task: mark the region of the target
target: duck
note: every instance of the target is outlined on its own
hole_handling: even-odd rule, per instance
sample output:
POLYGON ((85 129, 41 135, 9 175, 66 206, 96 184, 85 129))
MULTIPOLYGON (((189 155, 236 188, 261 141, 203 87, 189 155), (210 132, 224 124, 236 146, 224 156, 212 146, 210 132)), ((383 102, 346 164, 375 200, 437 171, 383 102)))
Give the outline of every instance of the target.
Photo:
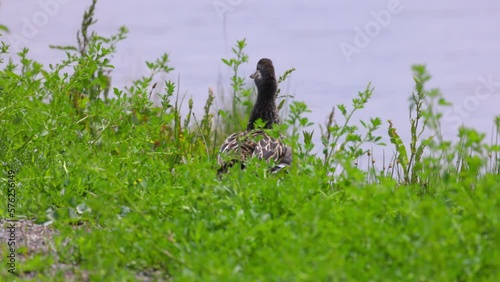
POLYGON ((220 148, 218 156, 218 163, 220 167, 218 171, 219 175, 228 171, 228 169, 239 162, 241 169, 245 169, 245 161, 250 158, 256 158, 275 164, 270 169, 271 173, 276 173, 286 167, 290 166, 292 162, 292 148, 283 142, 283 134, 277 138, 273 137, 266 133, 265 129, 270 129, 276 124, 280 124, 280 120, 276 100, 278 84, 273 63, 269 58, 263 58, 258 61, 256 70, 250 77, 255 83, 257 90, 257 98, 250 115, 247 126, 245 131, 234 133, 227 137, 220 148), (263 127, 255 128, 255 122, 260 119, 264 123, 263 127))

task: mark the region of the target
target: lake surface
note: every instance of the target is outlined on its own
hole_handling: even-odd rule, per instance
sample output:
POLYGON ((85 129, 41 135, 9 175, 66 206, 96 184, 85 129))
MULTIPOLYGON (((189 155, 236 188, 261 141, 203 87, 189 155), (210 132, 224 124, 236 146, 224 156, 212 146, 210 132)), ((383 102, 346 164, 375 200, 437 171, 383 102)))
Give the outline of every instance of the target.
MULTIPOLYGON (((426 63, 433 78, 429 86, 438 87, 455 106, 444 112, 443 131, 451 139, 461 123, 490 134, 494 116, 500 114, 500 2, 496 0, 474 1, 445 0, 441 1, 391 1, 331 1, 327 0, 289 1, 240 0, 176 1, 152 0, 148 1, 108 0, 98 2, 96 31, 104 35, 114 34, 122 24, 130 29, 129 37, 118 45, 118 53, 112 61, 116 68, 113 72, 113 86, 122 87, 147 72, 144 61, 153 60, 167 51, 176 70, 160 79, 181 80, 180 91, 195 99, 195 107, 200 111, 207 96, 207 88, 224 84, 228 90, 230 73, 220 60, 231 56, 231 48, 238 39, 246 38, 248 45, 246 51, 251 61, 241 69, 242 75, 249 76, 260 58, 267 57, 273 59, 278 75, 294 66, 296 70, 288 81, 281 86, 285 93, 293 94, 296 100, 306 101, 313 112, 308 116, 316 123, 323 123, 334 105, 341 103, 350 104, 350 100, 370 82, 375 88, 373 99, 357 118, 381 117, 385 122, 380 135, 386 135, 388 119, 392 120, 400 135, 409 136, 408 98, 413 88, 411 64, 426 63)), ((24 44, 30 47, 31 56, 45 64, 56 62, 64 56, 63 52, 49 49, 48 44, 65 45, 74 43, 84 10, 92 1, 70 0, 0 0, 0 23, 8 26, 11 31, 10 37, 2 37, 9 42, 15 36, 14 49, 19 50, 24 44)))

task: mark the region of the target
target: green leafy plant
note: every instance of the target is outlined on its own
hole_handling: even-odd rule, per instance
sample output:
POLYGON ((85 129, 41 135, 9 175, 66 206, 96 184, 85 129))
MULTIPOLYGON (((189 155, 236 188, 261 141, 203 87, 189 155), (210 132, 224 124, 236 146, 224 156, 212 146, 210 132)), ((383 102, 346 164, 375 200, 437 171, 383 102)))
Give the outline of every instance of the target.
POLYGON ((334 120, 335 112, 335 108, 332 110, 324 127, 321 127, 321 141, 324 147, 323 152, 323 166, 327 168, 328 174, 333 178, 337 172, 344 178, 348 178, 359 172, 353 165, 357 158, 368 152, 368 149, 364 149, 362 146, 368 143, 373 143, 377 145, 386 145, 381 141, 382 137, 374 134, 381 124, 380 118, 372 118, 368 121, 360 121, 361 126, 366 132, 360 133, 357 125, 351 125, 351 120, 355 112, 363 109, 373 94, 373 89, 369 83, 367 87, 363 92, 359 92, 357 97, 352 99, 352 108, 349 112, 344 104, 336 105, 344 120, 340 125, 334 120), (342 171, 338 172, 338 168, 342 168, 342 171), (348 172, 347 176, 344 172, 348 172))
MULTIPOLYGON (((448 106, 451 104, 446 101, 438 89, 425 90, 425 85, 431 78, 424 65, 416 65, 412 67, 414 73, 415 89, 410 98, 410 107, 409 111, 411 139, 408 150, 401 138, 397 133, 390 120, 389 125, 388 133, 391 143, 395 146, 396 156, 396 161, 394 165, 397 170, 399 180, 408 184, 417 184, 426 185, 428 180, 423 180, 419 178, 423 167, 422 159, 426 148, 431 145, 436 150, 438 146, 433 144, 439 144, 441 150, 448 150, 450 143, 444 141, 440 128, 442 113, 437 110, 437 106, 448 106), (430 136, 424 138, 423 134, 427 131, 431 131, 430 136), (401 168, 402 174, 399 174, 399 168, 401 168), (433 141, 437 138, 437 142, 433 141)), ((436 163, 431 166, 439 166, 440 164, 436 163)), ((430 170, 432 168, 426 167, 430 170)))
MULTIPOLYGON (((237 40, 236 46, 231 49, 235 57, 227 59, 222 58, 222 62, 231 69, 233 73, 231 79, 232 96, 230 98, 230 108, 225 111, 222 107, 217 114, 224 115, 225 120, 232 121, 231 123, 225 123, 223 132, 225 133, 238 131, 245 127, 248 120, 248 116, 253 106, 252 95, 252 88, 245 88, 245 78, 239 75, 239 69, 241 65, 248 62, 248 55, 244 52, 244 48, 247 46, 246 39, 237 40)), ((219 96, 224 100, 224 95, 219 96)), ((228 103, 223 100, 222 103, 228 103)))
MULTIPOLYGON (((5 25, 0 24, 0 31, 2 31, 6 33, 9 33, 9 30, 7 26, 5 25)), ((0 32, 0 36, 2 35, 0 32)))
MULTIPOLYGON (((0 225, 7 231, 11 219, 17 219, 16 226, 30 243, 16 237, 16 268, 14 277, 5 266, 0 269, 0 280, 83 281, 166 281, 170 280, 231 281, 305 280, 310 281, 408 281, 496 281, 500 270, 497 242, 500 171, 499 159, 500 117, 496 117, 489 143, 484 134, 472 128, 461 127, 457 133, 458 142, 447 141, 441 133, 441 106, 446 104, 440 91, 425 88, 430 77, 424 67, 414 67, 416 87, 410 101, 410 143, 405 145, 393 126, 389 125, 389 135, 396 152, 387 170, 378 171, 373 155, 384 148, 381 137, 375 135, 382 123, 377 117, 356 122, 356 116, 369 103, 373 93, 371 85, 354 97, 351 106, 337 105, 322 130, 321 144, 314 144, 314 125, 309 119, 310 110, 306 103, 282 96, 290 104, 280 101, 280 112, 286 114, 282 124, 267 131, 275 138, 288 131, 285 142, 293 147, 293 164, 285 174, 270 175, 258 160, 250 160, 245 171, 237 168, 220 180, 216 174, 217 135, 246 107, 237 103, 238 113, 232 112, 232 106, 214 109, 215 93, 210 89, 201 114, 195 111, 194 100, 181 98, 178 81, 156 81, 159 73, 169 74, 173 69, 167 54, 146 64, 150 72, 123 89, 113 88, 102 79, 106 75, 111 83, 112 58, 120 36, 103 39, 98 33, 83 30, 95 21, 93 12, 97 1, 93 1, 85 14, 77 45, 66 49, 67 57, 60 62, 44 66, 32 58, 28 48, 11 55, 6 43, 0 45, 0 146, 0 181, 16 191, 0 188, 0 225), (360 158, 369 158, 367 169, 357 165, 360 158), (15 198, 15 214, 5 204, 15 198)), ((242 103, 251 100, 252 92, 246 96, 244 80, 237 79, 244 56, 244 44, 237 42, 235 62, 228 62, 233 72, 232 88, 242 103)), ((1 255, 11 253, 8 244, 0 244, 1 255)), ((281 83, 292 73, 291 69, 279 78, 281 83)), ((3 255, 1 265, 8 265, 3 255)))

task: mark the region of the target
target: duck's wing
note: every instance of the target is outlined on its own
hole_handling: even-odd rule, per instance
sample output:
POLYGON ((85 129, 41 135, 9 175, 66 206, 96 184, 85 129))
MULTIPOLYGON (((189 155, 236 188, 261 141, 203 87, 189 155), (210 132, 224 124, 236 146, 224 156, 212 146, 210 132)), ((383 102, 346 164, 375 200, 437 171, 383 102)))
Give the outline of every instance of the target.
POLYGON ((232 134, 225 140, 220 149, 218 157, 218 162, 221 167, 218 172, 221 173, 226 172, 228 168, 233 166, 236 162, 240 162, 243 169, 244 165, 244 161, 249 157, 256 157, 256 158, 268 161, 272 160, 275 165, 271 170, 272 172, 276 172, 287 166, 291 165, 292 159, 292 151, 290 147, 284 144, 280 138, 271 137, 262 130, 255 130, 248 132, 240 132, 232 134))
POLYGON ((292 152, 291 147, 287 146, 282 142, 281 138, 274 138, 264 133, 260 133, 259 136, 255 137, 257 141, 254 149, 252 155, 254 157, 268 161, 273 160, 276 166, 271 169, 272 172, 276 172, 287 166, 291 165, 292 159, 292 152))
POLYGON ((251 156, 253 151, 255 147, 255 143, 250 137, 249 139, 246 132, 240 132, 231 134, 223 143, 219 151, 218 160, 219 164, 224 170, 231 166, 236 162, 241 162, 245 160, 248 156, 251 156))

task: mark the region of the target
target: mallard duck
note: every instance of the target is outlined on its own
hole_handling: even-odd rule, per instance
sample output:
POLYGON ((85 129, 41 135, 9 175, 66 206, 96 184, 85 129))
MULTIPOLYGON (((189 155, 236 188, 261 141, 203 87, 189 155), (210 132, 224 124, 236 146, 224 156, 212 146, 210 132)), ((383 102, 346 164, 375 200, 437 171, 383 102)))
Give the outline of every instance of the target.
POLYGON ((251 112, 247 126, 246 131, 231 134, 224 142, 219 150, 218 161, 220 168, 218 174, 226 172, 228 168, 240 162, 242 170, 245 166, 245 161, 247 158, 254 157, 268 161, 272 160, 275 166, 271 168, 271 172, 277 172, 283 168, 290 165, 292 161, 292 149, 281 141, 282 137, 276 138, 269 136, 263 129, 271 129, 274 124, 279 124, 280 122, 278 111, 275 100, 278 87, 273 64, 270 59, 263 58, 258 62, 256 70, 250 77, 254 81, 258 91, 257 99, 251 112), (255 122, 259 119, 265 123, 263 128, 255 129, 255 122))

